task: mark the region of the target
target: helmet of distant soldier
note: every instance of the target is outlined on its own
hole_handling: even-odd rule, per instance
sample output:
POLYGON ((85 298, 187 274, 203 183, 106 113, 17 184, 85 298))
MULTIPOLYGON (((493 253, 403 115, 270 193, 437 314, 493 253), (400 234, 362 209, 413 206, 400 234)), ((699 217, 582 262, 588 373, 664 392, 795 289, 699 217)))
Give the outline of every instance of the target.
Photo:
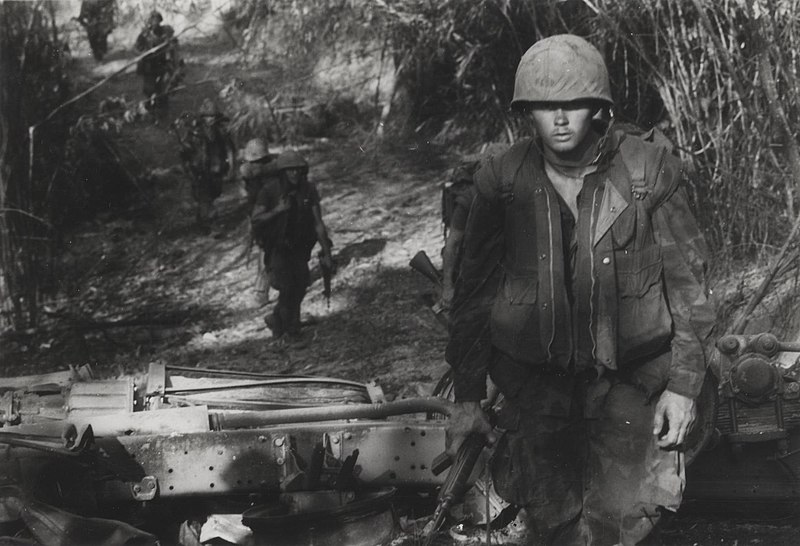
POLYGON ((301 154, 293 150, 288 150, 279 156, 276 161, 276 166, 279 171, 294 169, 302 170, 302 171, 307 172, 309 168, 308 162, 303 158, 301 154))
POLYGON ((603 56, 596 48, 583 38, 569 34, 561 34, 542 39, 532 45, 522 57, 518 65, 515 79, 514 94, 511 104, 512 108, 518 109, 527 103, 546 102, 565 102, 581 100, 596 100, 611 106, 613 102, 611 97, 609 75, 603 56))
POLYGON ((261 160, 270 156, 270 154, 267 146, 263 139, 259 138, 250 139, 245 146, 242 156, 245 161, 249 162, 253 162, 261 160))
POLYGON ((147 21, 149 25, 157 24, 161 23, 163 20, 163 18, 159 11, 155 10, 153 10, 149 15, 147 21))

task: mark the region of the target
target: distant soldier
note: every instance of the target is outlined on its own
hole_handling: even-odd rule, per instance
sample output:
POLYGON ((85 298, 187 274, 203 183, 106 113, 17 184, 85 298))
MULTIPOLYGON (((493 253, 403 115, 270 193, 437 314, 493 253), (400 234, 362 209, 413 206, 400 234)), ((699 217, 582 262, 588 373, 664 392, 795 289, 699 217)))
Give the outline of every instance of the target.
POLYGON ((278 155, 270 153, 264 140, 260 138, 254 138, 247 142, 242 152, 242 163, 239 169, 239 176, 241 180, 247 197, 248 211, 252 212, 256 197, 263 186, 270 181, 278 182, 278 171, 274 160, 278 155))
POLYGON ((91 50, 96 60, 101 60, 108 50, 107 38, 114 28, 115 0, 83 0, 77 21, 86 29, 91 50))
POLYGON ((181 63, 177 54, 177 40, 174 36, 174 29, 168 25, 162 25, 163 17, 158 11, 152 11, 148 18, 146 26, 138 36, 135 45, 136 50, 142 52, 163 44, 168 43, 164 48, 145 57, 137 64, 137 73, 143 77, 143 92, 147 100, 146 105, 148 110, 164 110, 168 104, 167 92, 179 73, 181 63))
MULTIPOLYGON (((261 138, 254 138, 247 142, 242 153, 242 162, 239 168, 239 176, 246 194, 248 214, 252 213, 258 193, 266 184, 278 184, 278 171, 274 159, 278 156, 270 153, 266 144, 261 138)), ((263 261, 264 269, 259 273, 258 290, 263 295, 264 303, 269 301, 270 282, 268 272, 270 259, 272 251, 272 240, 269 236, 270 222, 262 222, 257 225, 251 223, 251 239, 263 252, 263 261)))
POLYGON ((186 131, 184 138, 179 135, 181 143, 181 158, 186 169, 192 179, 192 194, 197 206, 196 214, 198 225, 208 225, 212 215, 213 201, 221 195, 224 181, 233 179, 235 164, 235 147, 227 126, 228 118, 220 113, 215 103, 210 99, 206 99, 202 104, 196 116, 184 115, 176 124, 185 123, 186 131))
POLYGON ((276 337, 286 334, 297 336, 300 330, 300 308, 310 282, 309 261, 313 247, 319 242, 321 248, 320 265, 330 271, 333 267, 331 244, 322 216, 319 195, 315 185, 307 180, 309 165, 300 154, 294 151, 289 151, 280 155, 275 162, 278 173, 278 181, 270 180, 261 187, 256 196, 251 218, 253 231, 263 236, 262 247, 265 251, 265 265, 272 286, 279 291, 278 301, 272 312, 265 317, 265 322, 276 337))

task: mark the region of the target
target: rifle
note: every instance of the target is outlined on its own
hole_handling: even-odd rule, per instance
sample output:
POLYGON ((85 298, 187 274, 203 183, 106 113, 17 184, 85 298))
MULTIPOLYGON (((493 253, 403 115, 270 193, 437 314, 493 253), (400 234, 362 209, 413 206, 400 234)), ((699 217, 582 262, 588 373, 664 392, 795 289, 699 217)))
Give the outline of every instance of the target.
MULTIPOLYGON (((486 444, 485 437, 481 434, 473 433, 468 436, 460 446, 453 466, 448 474, 447 478, 438 495, 437 504, 432 520, 433 524, 423 546, 430 546, 450 507, 460 502, 471 486, 468 482, 478 458, 486 444)), ((434 462, 434 475, 443 471, 442 464, 434 462)))
MULTIPOLYGON (((433 264, 425 251, 420 250, 416 253, 409 262, 410 267, 423 275, 436 285, 440 297, 443 283, 443 274, 433 264)), ((432 303, 426 302, 429 307, 436 317, 445 327, 449 327, 449 321, 440 302, 438 301, 432 303)))

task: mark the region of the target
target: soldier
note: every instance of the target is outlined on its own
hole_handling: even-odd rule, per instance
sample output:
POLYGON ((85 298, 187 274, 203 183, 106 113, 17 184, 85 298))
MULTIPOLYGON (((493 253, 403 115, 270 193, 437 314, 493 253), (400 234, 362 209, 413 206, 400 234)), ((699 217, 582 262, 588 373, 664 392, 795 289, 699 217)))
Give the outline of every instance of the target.
POLYGON ((266 271, 269 276, 271 286, 279 290, 279 296, 271 314, 267 315, 264 320, 276 338, 286 334, 297 336, 300 332, 300 308, 310 281, 309 261, 313 247, 319 242, 322 249, 320 261, 322 267, 332 269, 331 242, 321 215, 320 198, 315 185, 307 180, 308 164, 300 154, 294 151, 286 151, 275 160, 279 179, 267 181, 258 191, 251 216, 251 224, 254 232, 261 238, 266 271))
POLYGON ((196 216, 198 225, 208 226, 212 216, 213 201, 221 195, 224 181, 232 178, 235 171, 235 148, 227 126, 228 118, 220 113, 215 103, 210 99, 205 99, 196 116, 183 115, 175 124, 182 122, 188 125, 186 136, 181 139, 181 158, 188 173, 192 179, 192 192, 196 205, 196 216))
POLYGON ((91 50, 96 60, 101 60, 108 50, 107 38, 114 28, 115 0, 83 0, 77 21, 86 29, 91 50))
MULTIPOLYGON (((256 199, 261 189, 268 184, 278 184, 278 171, 274 159, 278 156, 270 153, 266 144, 261 138, 255 138, 248 141, 242 153, 242 163, 239 169, 239 174, 247 200, 247 208, 248 214, 252 214, 256 199)), ((258 283, 258 290, 261 294, 265 303, 269 302, 270 283, 268 272, 273 243, 269 233, 271 222, 260 222, 257 226, 251 223, 251 242, 255 242, 262 251, 262 257, 263 269, 259 270, 258 283)))
POLYGON ((508 150, 483 163, 475 177, 477 191, 467 223, 462 264, 453 304, 447 359, 453 370, 457 409, 448 422, 448 449, 453 454, 469 434, 476 433, 497 444, 492 470, 495 486, 502 498, 525 508, 530 543, 553 545, 634 545, 649 533, 664 511, 678 509, 685 485, 682 446, 695 417, 695 402, 706 374, 705 348, 715 316, 704 286, 706 247, 681 186, 681 161, 662 146, 601 122, 613 105, 608 74, 602 55, 584 39, 569 34, 539 40, 523 55, 517 70, 512 106, 525 120, 533 137, 520 140, 508 150), (497 425, 506 431, 498 441, 479 403, 486 395, 487 372, 505 397, 497 425))
POLYGON ((143 77, 143 92, 146 98, 145 106, 149 110, 164 111, 168 104, 167 92, 179 73, 180 63, 177 54, 177 40, 174 36, 174 29, 168 25, 162 25, 163 17, 158 11, 152 11, 149 16, 145 27, 137 38, 135 45, 137 51, 143 52, 165 43, 169 44, 160 50, 144 57, 137 65, 137 73, 143 77))

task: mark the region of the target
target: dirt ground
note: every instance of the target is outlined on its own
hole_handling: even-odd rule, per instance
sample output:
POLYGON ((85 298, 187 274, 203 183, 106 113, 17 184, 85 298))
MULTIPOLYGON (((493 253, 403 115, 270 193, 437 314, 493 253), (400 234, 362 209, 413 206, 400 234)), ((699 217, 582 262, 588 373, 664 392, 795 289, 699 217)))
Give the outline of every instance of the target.
MULTIPOLYGON (((416 251, 425 250, 438 265, 443 241, 439 210, 439 187, 459 155, 425 142, 384 142, 377 151, 373 140, 365 147, 362 132, 349 139, 293 141, 311 163, 310 178, 317 183, 338 266, 329 303, 324 298, 318 268, 303 307, 303 333, 299 340, 274 339, 262 320, 272 305, 259 290, 259 253, 249 245, 247 218, 242 191, 235 182, 228 185, 216 203, 217 217, 209 233, 195 228, 189 181, 180 168, 177 144, 164 119, 157 124, 146 118, 126 125, 116 139, 128 163, 152 174, 126 209, 105 213, 67 235, 64 261, 70 283, 67 294, 47 308, 48 319, 42 329, 4 342, 0 348, 3 375, 32 374, 89 363, 98 377, 146 371, 148 364, 157 361, 175 365, 288 374, 315 374, 364 382, 376 380, 390 398, 427 395, 447 368, 442 358, 447 334, 422 300, 434 290, 430 283, 407 265, 416 251)), ((786 515, 740 517, 691 513, 672 519, 646 543, 652 546, 707 545, 787 545, 800 543, 800 526, 796 512, 786 515)), ((205 97, 214 96, 227 78, 248 76, 223 53, 198 45, 185 48, 187 88, 171 97, 170 117, 197 108, 205 97)), ((119 68, 131 54, 114 50, 100 66, 88 58, 75 59, 76 79, 82 86, 119 68)), ((79 107, 91 110, 106 96, 139 97, 140 81, 130 71, 114 79, 79 107)))

